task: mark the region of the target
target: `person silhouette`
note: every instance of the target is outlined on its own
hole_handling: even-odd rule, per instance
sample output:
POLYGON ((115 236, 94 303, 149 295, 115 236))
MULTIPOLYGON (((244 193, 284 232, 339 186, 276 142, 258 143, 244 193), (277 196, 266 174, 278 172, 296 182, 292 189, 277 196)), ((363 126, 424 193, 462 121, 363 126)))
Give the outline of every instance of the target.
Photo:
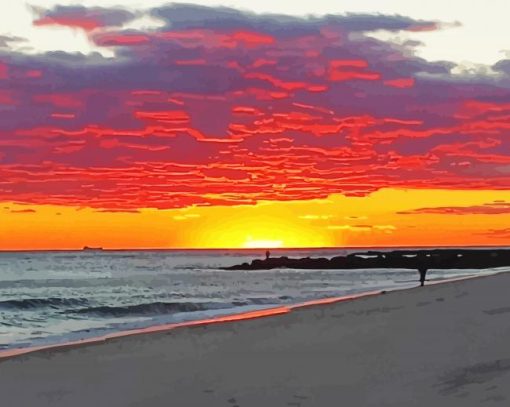
POLYGON ((427 268, 424 266, 420 266, 418 269, 420 276, 420 286, 424 286, 425 282, 426 275, 427 271, 427 268))
POLYGON ((428 264, 429 262, 426 255, 423 253, 419 253, 417 256, 418 267, 417 268, 420 275, 420 286, 424 286, 426 277, 426 275, 428 268, 428 264))
POLYGON ((270 252, 268 249, 265 254, 266 256, 266 260, 268 260, 270 256, 270 252))

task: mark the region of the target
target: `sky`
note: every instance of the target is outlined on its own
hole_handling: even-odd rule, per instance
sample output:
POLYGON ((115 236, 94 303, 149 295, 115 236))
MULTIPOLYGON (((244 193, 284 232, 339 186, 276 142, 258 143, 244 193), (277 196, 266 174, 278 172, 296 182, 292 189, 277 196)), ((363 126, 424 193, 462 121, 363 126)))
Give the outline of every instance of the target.
POLYGON ((32 0, 0 3, 0 249, 76 249, 87 245, 111 248, 165 248, 506 245, 510 239, 510 27, 505 20, 510 7, 507 1, 474 2, 448 1, 327 1, 301 2, 249 1, 173 3, 162 1, 131 1, 87 0, 81 2, 32 0))

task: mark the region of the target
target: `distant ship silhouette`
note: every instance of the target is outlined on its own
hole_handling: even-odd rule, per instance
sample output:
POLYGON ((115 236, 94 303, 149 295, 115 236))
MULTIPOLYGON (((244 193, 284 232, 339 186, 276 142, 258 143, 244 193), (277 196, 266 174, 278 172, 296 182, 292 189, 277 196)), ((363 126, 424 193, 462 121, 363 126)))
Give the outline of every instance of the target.
POLYGON ((95 247, 85 246, 81 249, 84 251, 101 251, 104 249, 101 247, 95 247))

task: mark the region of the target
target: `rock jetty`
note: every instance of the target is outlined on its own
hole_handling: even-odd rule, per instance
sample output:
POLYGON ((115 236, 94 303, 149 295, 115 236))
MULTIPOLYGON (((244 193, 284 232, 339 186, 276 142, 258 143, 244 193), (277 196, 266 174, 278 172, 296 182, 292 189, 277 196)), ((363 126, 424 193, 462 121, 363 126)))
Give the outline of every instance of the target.
POLYGON ((330 258, 315 258, 307 257, 303 258, 273 257, 268 256, 264 259, 256 259, 251 262, 222 268, 226 270, 265 270, 279 268, 308 269, 356 269, 379 268, 412 269, 419 271, 421 286, 424 282, 427 270, 432 269, 481 269, 510 266, 510 249, 424 249, 418 250, 370 251, 355 253, 344 256, 338 256, 330 258))

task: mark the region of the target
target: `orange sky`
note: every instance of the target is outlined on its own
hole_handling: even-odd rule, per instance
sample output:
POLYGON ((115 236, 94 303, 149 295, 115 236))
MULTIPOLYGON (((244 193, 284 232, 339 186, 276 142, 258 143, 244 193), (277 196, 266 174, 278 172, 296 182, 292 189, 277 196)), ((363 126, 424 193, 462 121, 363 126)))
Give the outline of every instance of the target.
POLYGON ((170 210, 140 209, 138 213, 120 212, 99 212, 93 208, 41 205, 18 205, 6 202, 0 203, 0 250, 33 249, 79 249, 86 245, 110 248, 188 248, 303 247, 454 245, 507 245, 510 241, 510 209, 510 191, 481 190, 477 191, 384 189, 364 197, 346 197, 342 195, 332 195, 327 199, 281 202, 261 202, 255 205, 190 207, 170 210), (421 208, 418 214, 411 212, 421 208))

